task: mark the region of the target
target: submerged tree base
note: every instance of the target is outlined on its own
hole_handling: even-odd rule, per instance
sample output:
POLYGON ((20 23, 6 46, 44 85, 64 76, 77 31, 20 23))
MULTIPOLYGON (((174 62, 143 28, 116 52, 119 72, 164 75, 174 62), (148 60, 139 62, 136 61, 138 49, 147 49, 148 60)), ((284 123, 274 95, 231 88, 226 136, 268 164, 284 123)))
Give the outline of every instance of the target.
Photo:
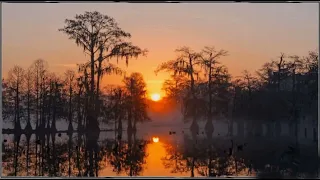
POLYGON ((214 127, 212 121, 210 120, 211 121, 208 120, 205 125, 205 130, 206 134, 211 136, 212 135, 214 131, 214 127))
POLYGON ((199 133, 199 126, 196 121, 192 121, 192 123, 190 127, 191 132, 195 133, 199 133))

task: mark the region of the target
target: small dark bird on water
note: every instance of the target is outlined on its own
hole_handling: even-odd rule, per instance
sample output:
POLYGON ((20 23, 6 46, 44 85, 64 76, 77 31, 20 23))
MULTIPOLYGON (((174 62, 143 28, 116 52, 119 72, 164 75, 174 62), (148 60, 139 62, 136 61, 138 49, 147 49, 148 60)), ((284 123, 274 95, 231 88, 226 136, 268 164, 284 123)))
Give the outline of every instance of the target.
POLYGON ((5 140, 4 138, 4 142, 7 142, 6 138, 5 140))
POLYGON ((295 148, 289 145, 288 148, 290 151, 294 152, 295 150, 295 148))
POLYGON ((58 137, 61 137, 61 133, 58 133, 58 137))
POLYGON ((242 151, 243 149, 243 145, 238 145, 237 147, 238 151, 242 151))

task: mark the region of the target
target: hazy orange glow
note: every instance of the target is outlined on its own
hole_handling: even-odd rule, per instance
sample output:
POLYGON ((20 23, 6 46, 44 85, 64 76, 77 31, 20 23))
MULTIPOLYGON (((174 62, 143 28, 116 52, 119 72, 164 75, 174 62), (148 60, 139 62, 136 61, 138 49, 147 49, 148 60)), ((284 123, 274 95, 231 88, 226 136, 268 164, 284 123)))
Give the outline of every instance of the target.
POLYGON ((159 138, 158 137, 154 137, 152 138, 153 142, 157 143, 158 141, 159 143, 159 138))
POLYGON ((151 100, 155 101, 159 101, 161 98, 161 97, 159 93, 155 93, 151 95, 151 100))

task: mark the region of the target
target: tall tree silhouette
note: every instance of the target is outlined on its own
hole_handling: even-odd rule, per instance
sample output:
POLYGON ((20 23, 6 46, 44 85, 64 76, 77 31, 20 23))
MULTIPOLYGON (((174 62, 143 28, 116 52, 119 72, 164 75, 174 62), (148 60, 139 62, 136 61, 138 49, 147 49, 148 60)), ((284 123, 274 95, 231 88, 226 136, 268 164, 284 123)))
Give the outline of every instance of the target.
POLYGON ((185 75, 189 77, 189 87, 188 92, 186 97, 184 97, 184 101, 185 107, 184 107, 188 114, 192 116, 192 120, 191 129, 195 132, 199 130, 199 126, 198 125, 197 120, 199 113, 198 111, 199 109, 197 105, 201 105, 198 103, 198 99, 196 95, 197 94, 196 89, 196 81, 199 75, 199 73, 197 70, 196 66, 199 65, 200 61, 199 62, 200 55, 192 50, 188 47, 184 47, 176 49, 176 53, 179 55, 174 60, 170 60, 159 65, 155 71, 155 73, 157 73, 161 71, 165 71, 172 72, 174 76, 175 75, 185 75))
POLYGON ((127 90, 128 94, 129 93, 127 105, 128 111, 128 130, 132 130, 136 131, 136 126, 137 122, 142 122, 150 120, 150 119, 147 113, 146 94, 146 84, 141 73, 132 73, 129 77, 125 77, 123 81, 127 90))
POLYGON ((15 66, 9 71, 8 76, 8 88, 10 88, 14 93, 14 113, 14 130, 15 128, 16 132, 20 132, 21 130, 21 121, 20 123, 22 112, 22 106, 21 101, 23 90, 24 90, 23 87, 25 79, 25 72, 22 68, 18 66, 15 66))
POLYGON ((65 22, 66 26, 59 30, 68 35, 70 39, 74 40, 77 45, 83 48, 83 51, 90 56, 90 61, 82 66, 85 69, 89 68, 90 73, 88 75, 89 80, 87 88, 90 107, 89 105, 87 113, 88 125, 93 131, 99 129, 98 119, 97 116, 99 113, 99 99, 98 101, 100 80, 104 72, 110 69, 110 64, 108 63, 104 66, 102 66, 103 62, 108 61, 112 58, 117 57, 126 57, 126 64, 128 64, 128 59, 133 56, 138 57, 139 55, 144 53, 144 51, 128 42, 124 40, 131 37, 131 35, 120 28, 113 18, 95 11, 93 12, 85 12, 84 14, 76 15, 74 19, 66 19, 65 22))
MULTIPOLYGON (((206 76, 207 76, 208 91, 208 96, 209 96, 208 100, 208 104, 207 121, 205 127, 206 131, 212 133, 214 129, 212 122, 212 113, 213 115, 212 109, 214 104, 213 99, 213 87, 214 77, 214 73, 218 67, 219 63, 221 63, 217 60, 222 57, 227 55, 227 51, 223 50, 217 50, 213 47, 206 47, 202 50, 200 58, 201 60, 201 64, 205 71, 206 76)), ((217 106, 217 104, 214 105, 217 106)))
POLYGON ((185 95, 185 89, 189 88, 188 87, 188 79, 183 75, 171 75, 171 78, 164 81, 163 85, 162 86, 162 90, 164 90, 169 100, 172 100, 177 103, 181 103, 183 98, 185 95))
POLYGON ((47 72, 48 65, 47 62, 42 59, 38 59, 32 64, 32 68, 34 73, 35 93, 36 99, 36 126, 37 130, 38 130, 44 127, 43 116, 42 117, 43 108, 41 105, 41 103, 43 103, 44 92, 43 86, 44 88, 44 83, 47 72))
POLYGON ((75 76, 75 72, 70 70, 67 70, 65 74, 65 84, 68 96, 68 118, 67 118, 69 123, 68 127, 68 131, 71 132, 73 131, 73 115, 74 117, 73 110, 74 109, 73 106, 74 86, 76 85, 75 76))
POLYGON ((108 111, 109 117, 114 119, 115 127, 115 132, 116 130, 119 132, 114 134, 118 134, 119 137, 123 136, 122 135, 123 125, 123 120, 125 120, 127 111, 127 102, 129 94, 128 93, 126 90, 126 88, 121 86, 120 86, 113 88, 111 87, 110 91, 108 92, 109 102, 108 107, 109 105, 108 111))
POLYGON ((32 84, 34 79, 33 78, 33 73, 31 68, 28 68, 26 74, 25 78, 26 78, 26 96, 27 106, 27 124, 25 128, 28 131, 32 130, 31 121, 31 115, 33 111, 32 105, 33 105, 32 101, 34 98, 32 97, 34 97, 32 93, 33 91, 33 84, 32 84))

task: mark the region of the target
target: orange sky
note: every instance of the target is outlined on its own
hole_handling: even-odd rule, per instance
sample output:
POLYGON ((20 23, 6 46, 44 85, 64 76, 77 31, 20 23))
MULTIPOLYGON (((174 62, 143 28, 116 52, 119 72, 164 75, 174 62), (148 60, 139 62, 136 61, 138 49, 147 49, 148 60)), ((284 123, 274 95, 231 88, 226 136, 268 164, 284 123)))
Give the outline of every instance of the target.
MULTIPOLYGON (((252 71, 257 69, 265 62, 278 56, 280 52, 292 54, 303 55, 310 51, 318 48, 319 19, 318 4, 307 3, 299 4, 283 4, 215 3, 151 4, 143 3, 139 4, 119 3, 90 3, 28 4, 16 4, 2 3, 2 52, 3 76, 5 77, 9 69, 18 64, 25 68, 38 58, 42 58, 49 62, 51 71, 62 73, 69 68, 74 68, 76 63, 85 62, 88 58, 67 36, 58 31, 64 24, 64 19, 73 17, 77 14, 87 11, 97 11, 115 18, 121 28, 132 34, 132 43, 149 50, 149 56, 130 61, 127 69, 122 61, 119 65, 129 73, 135 71, 143 73, 148 86, 149 93, 160 92, 163 80, 169 76, 165 73, 160 73, 157 77, 154 73, 155 68, 162 62, 175 58, 174 49, 186 45, 196 50, 200 50, 204 46, 211 45, 228 50, 230 55, 220 60, 229 67, 229 71, 235 76, 239 75, 243 69, 247 69, 252 71)), ((104 83, 118 84, 122 77, 110 76, 104 79, 104 83)))

